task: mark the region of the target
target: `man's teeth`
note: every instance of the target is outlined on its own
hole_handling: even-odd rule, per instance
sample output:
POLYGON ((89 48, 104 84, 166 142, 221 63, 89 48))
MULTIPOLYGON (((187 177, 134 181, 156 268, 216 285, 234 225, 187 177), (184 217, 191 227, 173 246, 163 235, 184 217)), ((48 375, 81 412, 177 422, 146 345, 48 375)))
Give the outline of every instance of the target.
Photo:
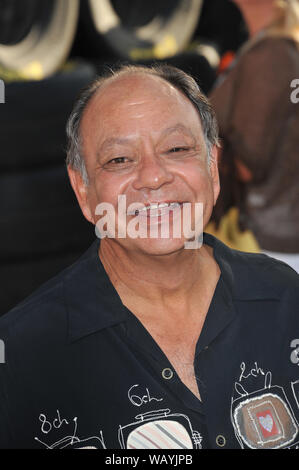
POLYGON ((153 204, 146 206, 145 207, 140 210, 142 210, 146 211, 147 210, 151 210, 162 209, 166 207, 172 207, 170 208, 176 207, 180 205, 178 202, 173 202, 171 203, 167 203, 153 204))
POLYGON ((178 202, 172 202, 170 203, 166 203, 152 204, 139 209, 135 210, 135 215, 137 215, 140 213, 150 211, 155 211, 167 208, 171 209, 175 209, 176 207, 180 207, 180 203, 178 202))

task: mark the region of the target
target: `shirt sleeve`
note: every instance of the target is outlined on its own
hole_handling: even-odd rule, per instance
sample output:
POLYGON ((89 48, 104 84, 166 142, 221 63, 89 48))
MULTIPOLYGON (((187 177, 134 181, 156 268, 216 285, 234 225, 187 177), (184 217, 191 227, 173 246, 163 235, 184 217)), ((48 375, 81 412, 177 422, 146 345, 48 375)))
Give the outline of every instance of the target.
POLYGON ((289 39, 268 38, 258 43, 242 55, 235 67, 224 81, 211 95, 211 101, 216 113, 220 130, 220 134, 229 144, 235 157, 240 159, 252 172, 255 179, 262 179, 265 172, 273 162, 279 142, 283 137, 283 130, 288 120, 293 105, 290 99, 291 90, 290 84, 296 73, 298 65, 298 51, 289 39))

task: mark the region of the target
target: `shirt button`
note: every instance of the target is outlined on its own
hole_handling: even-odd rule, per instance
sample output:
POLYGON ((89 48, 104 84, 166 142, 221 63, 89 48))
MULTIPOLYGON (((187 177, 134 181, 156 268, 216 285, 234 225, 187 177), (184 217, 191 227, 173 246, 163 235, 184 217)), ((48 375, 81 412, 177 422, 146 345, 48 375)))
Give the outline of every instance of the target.
POLYGON ((163 369, 162 373, 162 377, 167 380, 171 379, 173 376, 174 375, 172 370, 170 368, 167 368, 163 369))
POLYGON ((226 440, 224 436, 220 435, 219 434, 216 438, 216 444, 220 447, 224 447, 226 443, 226 440))

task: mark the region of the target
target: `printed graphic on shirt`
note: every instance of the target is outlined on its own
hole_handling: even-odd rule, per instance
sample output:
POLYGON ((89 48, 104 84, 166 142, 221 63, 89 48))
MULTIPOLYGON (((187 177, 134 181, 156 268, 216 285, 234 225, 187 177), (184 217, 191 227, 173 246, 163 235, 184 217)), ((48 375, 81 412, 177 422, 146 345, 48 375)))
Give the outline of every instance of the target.
POLYGON ((142 387, 138 384, 133 384, 128 391, 128 398, 132 405, 139 407, 151 403, 152 401, 159 402, 163 401, 163 398, 157 398, 151 395, 150 390, 146 387, 142 387))
POLYGON ((118 436, 121 449, 201 449, 202 438, 199 432, 193 430, 190 420, 186 415, 175 413, 171 413, 170 409, 161 409, 138 415, 135 417, 136 421, 124 426, 119 425, 119 431, 118 436))
POLYGON ((298 380, 294 382, 291 382, 291 386, 295 400, 296 403, 299 410, 299 380, 298 380))
POLYGON ((246 391, 241 383, 235 382, 235 389, 240 397, 232 401, 232 406, 231 410, 232 422, 235 429, 236 436, 242 448, 246 447, 254 449, 265 448, 277 449, 285 447, 294 441, 298 433, 298 426, 293 411, 282 387, 271 385, 272 375, 269 371, 265 374, 265 381, 264 388, 250 393, 246 391))
POLYGON ((285 449, 299 450, 299 441, 298 441, 294 443, 289 446, 288 445, 285 449))
POLYGON ((48 449, 106 449, 102 431, 99 432, 99 436, 83 437, 79 438, 77 434, 78 428, 77 417, 75 417, 70 421, 62 417, 58 409, 54 419, 49 419, 43 412, 39 416, 39 422, 42 424, 40 429, 43 437, 35 437, 35 441, 39 442, 44 447, 48 449), (64 430, 67 434, 67 435, 54 442, 53 433, 59 430, 64 434, 64 430), (71 431, 71 435, 67 433, 71 431))

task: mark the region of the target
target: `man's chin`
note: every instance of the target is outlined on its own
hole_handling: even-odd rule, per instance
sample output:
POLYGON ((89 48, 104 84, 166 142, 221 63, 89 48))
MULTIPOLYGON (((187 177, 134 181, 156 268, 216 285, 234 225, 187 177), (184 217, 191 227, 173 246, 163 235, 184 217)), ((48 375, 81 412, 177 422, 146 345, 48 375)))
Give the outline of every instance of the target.
POLYGON ((141 238, 132 240, 129 241, 130 249, 134 250, 141 252, 145 255, 154 256, 161 256, 170 254, 181 251, 185 249, 186 242, 185 238, 151 238, 141 238))

